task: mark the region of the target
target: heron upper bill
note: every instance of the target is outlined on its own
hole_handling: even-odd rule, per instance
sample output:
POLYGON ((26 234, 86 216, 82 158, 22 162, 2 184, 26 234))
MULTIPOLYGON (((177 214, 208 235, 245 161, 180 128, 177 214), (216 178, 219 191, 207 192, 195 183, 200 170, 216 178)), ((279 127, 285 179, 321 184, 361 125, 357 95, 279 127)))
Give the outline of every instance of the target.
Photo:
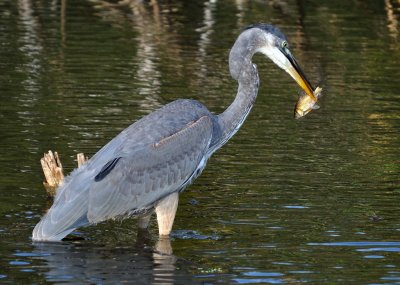
POLYGON ((282 51, 289 61, 291 66, 287 66, 288 72, 298 84, 305 92, 308 96, 316 102, 318 100, 317 99, 314 95, 314 89, 297 62, 291 53, 288 50, 282 51))

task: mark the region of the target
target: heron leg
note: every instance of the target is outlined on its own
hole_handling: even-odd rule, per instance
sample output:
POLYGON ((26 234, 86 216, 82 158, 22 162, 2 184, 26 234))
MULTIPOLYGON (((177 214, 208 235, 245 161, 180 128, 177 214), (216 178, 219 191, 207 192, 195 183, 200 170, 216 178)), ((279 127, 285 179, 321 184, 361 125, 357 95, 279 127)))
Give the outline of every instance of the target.
POLYGON ((160 201, 158 203, 155 208, 159 230, 159 236, 167 236, 170 234, 173 224, 178 205, 179 197, 178 192, 174 192, 160 201))
POLYGON ((151 217, 153 213, 153 210, 150 211, 143 214, 138 217, 138 225, 139 229, 147 229, 149 225, 151 217))

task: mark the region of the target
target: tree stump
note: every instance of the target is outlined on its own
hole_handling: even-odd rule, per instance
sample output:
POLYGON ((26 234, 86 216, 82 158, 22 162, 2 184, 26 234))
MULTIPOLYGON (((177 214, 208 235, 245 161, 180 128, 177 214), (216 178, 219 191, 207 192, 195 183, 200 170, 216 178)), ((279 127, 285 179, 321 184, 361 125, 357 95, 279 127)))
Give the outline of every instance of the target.
POLYGON ((78 168, 82 166, 83 164, 87 162, 88 158, 89 157, 85 157, 84 153, 78 153, 77 156, 77 160, 78 168))
MULTIPOLYGON (((64 176, 63 169, 60 159, 57 152, 53 153, 50 149, 47 154, 46 152, 43 157, 40 161, 43 171, 45 178, 43 184, 47 193, 49 197, 54 197, 59 186, 61 186, 64 180, 64 176)), ((78 168, 84 164, 89 159, 82 153, 78 153, 77 158, 78 168)))

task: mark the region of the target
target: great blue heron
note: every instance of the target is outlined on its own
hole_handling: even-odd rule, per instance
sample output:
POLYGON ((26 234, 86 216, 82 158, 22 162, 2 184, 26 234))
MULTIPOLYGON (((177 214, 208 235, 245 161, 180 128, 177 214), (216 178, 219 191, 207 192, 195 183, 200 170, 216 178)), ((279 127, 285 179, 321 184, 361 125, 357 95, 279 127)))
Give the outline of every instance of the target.
POLYGON ((314 99, 313 88, 291 53, 285 35, 277 28, 268 24, 256 24, 245 28, 237 39, 230 52, 229 65, 231 75, 239 84, 235 100, 222 114, 214 115, 202 104, 193 100, 182 99, 170 103, 137 121, 124 130, 101 149, 84 165, 73 171, 58 190, 53 205, 34 229, 32 239, 36 241, 58 241, 62 239, 76 228, 98 223, 104 220, 133 215, 139 215, 139 228, 147 228, 151 212, 156 212, 160 236, 168 236, 171 231, 178 204, 178 196, 203 170, 209 157, 236 133, 249 113, 255 101, 259 86, 259 79, 256 65, 252 63, 253 54, 262 52, 281 68, 288 72, 306 93, 314 99))

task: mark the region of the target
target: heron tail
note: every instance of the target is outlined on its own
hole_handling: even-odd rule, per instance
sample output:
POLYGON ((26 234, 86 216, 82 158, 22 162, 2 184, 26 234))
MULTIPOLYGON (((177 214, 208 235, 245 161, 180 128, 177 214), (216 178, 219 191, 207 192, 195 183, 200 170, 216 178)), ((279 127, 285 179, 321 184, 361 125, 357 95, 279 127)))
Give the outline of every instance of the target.
POLYGON ((87 200, 90 177, 85 175, 84 171, 81 170, 86 167, 84 166, 76 170, 68 177, 66 179, 64 183, 58 190, 53 204, 46 214, 35 227, 32 234, 32 241, 60 241, 67 235, 77 228, 90 224, 87 217, 88 207, 87 200))
POLYGON ((73 223, 68 225, 64 224, 63 225, 59 225, 52 223, 50 216, 46 215, 42 219, 35 227, 32 234, 32 241, 50 241, 48 242, 56 241, 60 241, 66 236, 74 230, 79 227, 87 225, 89 223, 86 217, 84 216, 79 219, 73 223))

